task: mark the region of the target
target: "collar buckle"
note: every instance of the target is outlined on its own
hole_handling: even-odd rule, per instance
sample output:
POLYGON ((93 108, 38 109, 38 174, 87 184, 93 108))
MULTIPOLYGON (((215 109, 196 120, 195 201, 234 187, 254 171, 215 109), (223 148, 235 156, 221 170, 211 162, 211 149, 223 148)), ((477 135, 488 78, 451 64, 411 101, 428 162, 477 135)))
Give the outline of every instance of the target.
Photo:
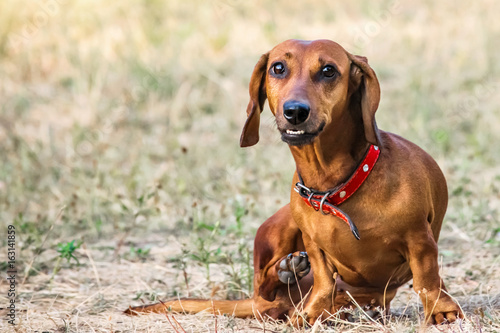
POLYGON ((314 195, 315 191, 307 187, 302 183, 301 182, 297 182, 294 189, 297 193, 302 194, 309 197, 310 195, 314 195))

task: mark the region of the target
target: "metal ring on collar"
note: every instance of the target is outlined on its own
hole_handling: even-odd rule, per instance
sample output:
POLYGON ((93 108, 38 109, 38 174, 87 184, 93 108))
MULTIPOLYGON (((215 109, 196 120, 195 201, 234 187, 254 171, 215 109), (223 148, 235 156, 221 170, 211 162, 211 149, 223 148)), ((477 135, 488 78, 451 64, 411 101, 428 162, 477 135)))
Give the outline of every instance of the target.
POLYGON ((320 209, 316 207, 312 201, 312 198, 314 194, 314 192, 311 192, 311 193, 308 198, 308 201, 312 208, 316 210, 317 211, 320 209))
POLYGON ((326 192, 324 196, 322 198, 320 204, 319 211, 324 215, 328 215, 328 213, 325 213, 323 209, 324 201, 325 203, 326 199, 330 194, 330 192, 326 192))

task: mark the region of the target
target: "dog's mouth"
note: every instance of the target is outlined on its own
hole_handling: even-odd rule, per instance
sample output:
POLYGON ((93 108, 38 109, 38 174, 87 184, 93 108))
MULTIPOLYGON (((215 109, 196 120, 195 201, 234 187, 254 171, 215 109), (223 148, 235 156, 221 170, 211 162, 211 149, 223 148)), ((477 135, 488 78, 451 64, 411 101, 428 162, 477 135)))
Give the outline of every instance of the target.
POLYGON ((317 136, 322 132, 326 124, 323 121, 316 130, 312 131, 301 130, 287 129, 281 131, 281 137, 283 141, 292 146, 299 146, 306 145, 312 143, 317 136))

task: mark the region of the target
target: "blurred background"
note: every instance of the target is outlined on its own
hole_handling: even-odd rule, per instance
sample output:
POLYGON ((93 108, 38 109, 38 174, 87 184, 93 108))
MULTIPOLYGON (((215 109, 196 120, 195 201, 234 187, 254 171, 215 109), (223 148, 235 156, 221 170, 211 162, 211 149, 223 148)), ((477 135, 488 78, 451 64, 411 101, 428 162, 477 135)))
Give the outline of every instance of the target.
MULTIPOLYGON (((379 128, 402 135, 426 149, 439 163, 449 183, 450 203, 440 245, 446 282, 457 296, 499 294, 500 197, 500 67, 498 57, 500 42, 500 2, 492 0, 467 1, 332 1, 154 0, 109 1, 85 0, 5 0, 0 3, 0 224, 4 231, 10 223, 17 227, 17 263, 21 278, 18 306, 26 317, 23 325, 44 322, 42 307, 53 303, 53 316, 69 315, 68 326, 74 325, 74 313, 96 319, 141 300, 149 301, 177 295, 234 298, 251 294, 253 235, 260 224, 288 201, 294 165, 287 147, 281 142, 267 105, 264 111, 259 144, 251 148, 239 149, 239 134, 245 120, 249 77, 260 55, 285 39, 333 39, 350 52, 366 56, 379 77, 383 96, 377 115, 379 128), (111 272, 121 272, 119 285, 111 272), (79 304, 90 296, 92 301, 79 304)), ((1 250, 0 264, 5 267, 6 251, 1 250)))

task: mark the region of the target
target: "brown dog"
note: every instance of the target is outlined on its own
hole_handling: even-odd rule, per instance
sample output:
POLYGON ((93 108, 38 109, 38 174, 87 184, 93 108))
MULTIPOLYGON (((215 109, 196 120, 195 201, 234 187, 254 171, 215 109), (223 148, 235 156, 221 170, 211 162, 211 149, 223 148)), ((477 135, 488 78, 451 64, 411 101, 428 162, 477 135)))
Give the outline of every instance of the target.
POLYGON ((181 300, 127 309, 126 313, 175 311, 196 312, 207 309, 240 317, 265 315, 275 318, 290 317, 300 323, 304 318, 311 324, 319 318, 324 319, 341 308, 352 305, 350 294, 360 306, 388 308, 398 288, 412 278, 414 287, 423 302, 426 321, 434 323, 451 322, 464 314, 447 293, 439 274, 437 241, 447 205, 447 187, 442 173, 433 159, 416 145, 396 135, 378 130, 374 119, 380 97, 380 88, 376 75, 364 57, 351 55, 335 42, 325 40, 309 41, 287 40, 260 57, 251 78, 248 117, 241 136, 241 146, 251 146, 259 141, 260 114, 267 97, 283 141, 288 143, 296 164, 290 204, 282 208, 259 228, 255 239, 254 256, 254 295, 252 299, 239 301, 181 300), (302 298, 305 304, 301 311, 295 311, 302 298))

